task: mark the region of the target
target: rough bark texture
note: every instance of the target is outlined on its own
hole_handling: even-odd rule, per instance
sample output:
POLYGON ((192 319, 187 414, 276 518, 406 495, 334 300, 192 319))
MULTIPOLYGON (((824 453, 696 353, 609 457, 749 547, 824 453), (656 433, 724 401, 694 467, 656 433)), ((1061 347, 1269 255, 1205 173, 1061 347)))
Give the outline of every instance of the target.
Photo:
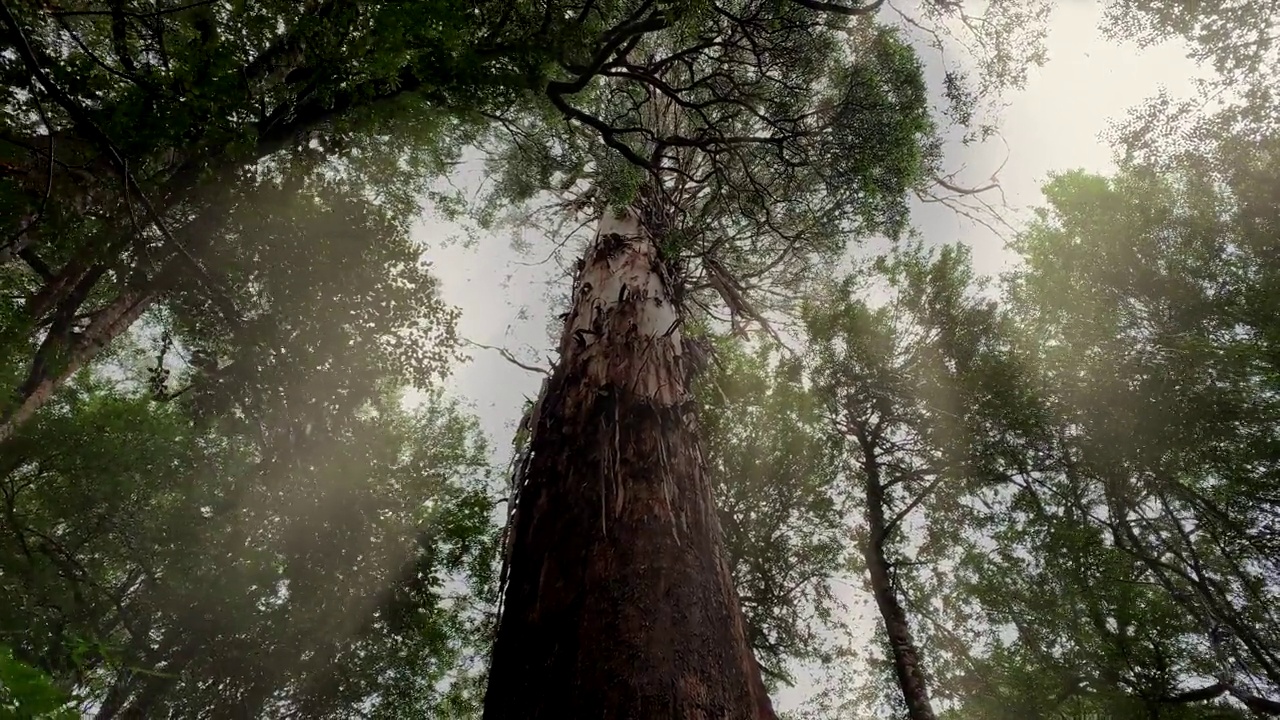
POLYGON ((686 385, 678 307, 656 245, 632 218, 603 220, 597 239, 583 260, 561 343, 561 359, 540 400, 512 528, 512 544, 503 609, 494 650, 484 714, 485 720, 589 719, 773 720, 774 715, 745 632, 743 619, 727 565, 686 385))
POLYGON ((899 601, 890 574, 890 564, 884 551, 888 532, 885 508, 885 491, 875 444, 868 436, 865 427, 858 430, 858 440, 861 447, 864 473, 865 517, 868 527, 868 537, 862 548, 864 559, 870 575, 873 595, 887 633, 897 680, 904 698, 910 720, 936 720, 918 651, 912 637, 906 612, 899 601))

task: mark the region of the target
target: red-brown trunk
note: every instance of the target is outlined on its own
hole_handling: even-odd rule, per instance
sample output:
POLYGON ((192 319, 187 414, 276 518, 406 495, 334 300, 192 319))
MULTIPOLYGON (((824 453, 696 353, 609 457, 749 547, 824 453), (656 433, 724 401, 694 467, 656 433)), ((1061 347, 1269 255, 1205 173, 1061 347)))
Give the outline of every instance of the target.
POLYGON ((773 720, 774 715, 744 629, 743 619, 725 558, 682 365, 682 344, 671 284, 653 241, 634 221, 606 219, 583 263, 561 345, 561 359, 539 402, 526 469, 513 523, 509 573, 491 668, 484 715, 486 720, 672 720, 773 720))

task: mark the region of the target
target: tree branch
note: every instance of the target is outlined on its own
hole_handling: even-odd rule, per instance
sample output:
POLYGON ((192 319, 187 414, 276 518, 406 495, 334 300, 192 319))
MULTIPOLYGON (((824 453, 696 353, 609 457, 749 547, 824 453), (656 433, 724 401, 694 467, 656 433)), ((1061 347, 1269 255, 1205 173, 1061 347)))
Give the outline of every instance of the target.
POLYGON ((1158 698, 1157 702, 1165 704, 1185 704, 1210 700, 1228 694, 1256 713, 1274 716, 1280 716, 1280 702, 1242 691, 1231 683, 1220 682, 1206 687, 1184 692, 1173 696, 1158 698))
POLYGON ((851 7, 820 0, 793 0, 791 1, 808 8, 822 12, 826 12, 849 16, 861 16, 873 13, 883 5, 884 0, 877 0, 867 5, 859 7, 851 7))
MULTIPOLYGON (((666 28, 670 23, 660 9, 642 19, 629 19, 606 34, 606 38, 588 65, 576 69, 570 68, 579 76, 573 81, 551 81, 547 87, 548 92, 559 95, 577 93, 584 89, 623 45, 648 33, 666 28)), ((631 17, 636 18, 647 10, 652 4, 651 0, 642 5, 631 17)))
POLYGON ((891 532, 893 528, 903 520, 939 486, 945 478, 945 474, 939 473, 927 487, 922 491, 901 510, 888 520, 885 524, 885 535, 891 532))
MULTIPOLYGON (((552 92, 547 95, 554 106, 571 119, 576 120, 598 131, 601 135, 603 142, 620 153, 629 161, 642 168, 653 168, 652 160, 646 160, 627 144, 618 139, 617 135, 626 130, 618 130, 598 118, 572 106, 559 94, 552 92)), ((643 128, 636 128, 640 132, 643 128)))
POLYGON ((483 349, 493 350, 497 352, 505 359, 512 364, 526 371, 537 373, 550 377, 551 372, 547 369, 525 363, 516 358, 510 351, 500 347, 492 346, 464 339, 464 343, 483 349))
POLYGON ((86 16, 110 16, 118 13, 122 16, 140 19, 149 19, 217 3, 221 0, 199 0, 199 1, 179 6, 146 12, 130 11, 121 9, 117 10, 67 10, 53 9, 49 14, 56 18, 86 16))
POLYGON ((176 238, 146 196, 128 168, 127 162, 122 156, 118 148, 102 128, 95 123, 82 106, 61 89, 44 70, 18 21, 5 0, 0 0, 0 11, 15 40, 16 49, 27 68, 45 90, 69 115, 75 124, 107 152, 116 171, 125 183, 126 203, 130 192, 136 194, 149 220, 156 228, 167 243, 192 266, 208 287, 214 291, 219 306, 233 323, 239 323, 240 314, 232 300, 184 244, 176 238))

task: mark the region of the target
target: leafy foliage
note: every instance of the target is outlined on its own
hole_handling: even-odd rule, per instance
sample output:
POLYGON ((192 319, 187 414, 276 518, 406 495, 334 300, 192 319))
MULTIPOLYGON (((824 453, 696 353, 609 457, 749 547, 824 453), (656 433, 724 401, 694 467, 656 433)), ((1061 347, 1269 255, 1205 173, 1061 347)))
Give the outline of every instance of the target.
POLYGON ((749 627, 749 639, 771 682, 793 683, 788 665, 831 662, 836 648, 822 633, 839 624, 838 614, 845 609, 835 596, 829 579, 844 563, 845 537, 841 526, 848 495, 839 484, 836 451, 823 427, 816 403, 802 381, 798 366, 767 346, 748 352, 728 342, 718 344, 716 372, 707 376, 699 390, 703 407, 705 455, 713 484, 731 567, 749 627))
MULTIPOLYGON (((628 34, 631 25, 618 24, 615 43, 562 62, 548 88, 545 106, 502 115, 492 140, 490 172, 496 181, 477 213, 486 222, 498 219, 496 208, 541 198, 545 192, 562 201, 543 209, 556 222, 630 205, 669 253, 665 258, 684 290, 687 309, 702 318, 750 314, 749 305, 786 307, 807 289, 816 269, 838 256, 852 239, 875 233, 895 234, 905 227, 907 193, 929 177, 939 158, 919 59, 898 33, 869 21, 874 7, 847 13, 819 12, 807 3, 746 0, 663 8, 637 14, 634 25, 652 30, 628 34), (749 289, 741 297, 714 287, 721 275, 749 289), (547 123, 556 113, 567 117, 572 124, 547 123)), ((537 221, 537 212, 515 215, 519 222, 537 221)))
MULTIPOLYGON (((0 540, 0 627, 20 658, 74 692, 94 717, 348 716, 357 709, 374 717, 466 716, 477 708, 493 586, 494 533, 487 463, 476 425, 434 387, 453 356, 452 311, 440 302, 434 281, 395 206, 369 198, 345 176, 320 176, 302 166, 277 163, 253 183, 226 187, 212 223, 220 239, 203 257, 237 288, 235 317, 199 287, 178 287, 125 336, 62 386, 49 404, 3 443, 4 536, 0 540), (428 391, 423 406, 406 412, 398 399, 406 384, 428 391)), ((17 378, 24 372, 26 336, 10 333, 5 370, 17 378)))
POLYGON ((468 582, 481 592, 489 581, 492 533, 483 455, 474 427, 438 396, 420 410, 405 415, 390 398, 324 433, 325 444, 291 448, 291 452, 192 426, 177 407, 79 384, 67 390, 73 414, 41 417, 11 459, 16 465, 3 483, 6 519, 2 622, 17 650, 94 701, 100 718, 128 711, 154 717, 201 717, 230 711, 256 716, 286 712, 329 718, 363 705, 380 718, 427 712, 443 699, 441 682, 458 670, 468 648, 467 634, 483 632, 484 616, 465 599, 468 582))
MULTIPOLYGON (((118 338, 148 309, 175 291, 198 297, 230 323, 245 322, 242 312, 253 313, 254 287, 226 263, 229 241, 245 259, 255 238, 223 223, 243 205, 279 201, 266 186, 283 182, 286 194, 317 183, 339 187, 349 199, 374 201, 381 221, 404 230, 415 214, 428 185, 475 135, 480 110, 514 102, 522 92, 540 88, 542 70, 566 30, 554 5, 435 2, 376 4, 318 0, 302 5, 281 2, 113 3, 105 10, 89 5, 6 2, 0 15, 5 31, 0 80, 9 91, 0 113, 0 196, 4 219, 0 258, 11 295, 2 318, 5 337, 28 339, 26 373, 14 372, 13 397, 5 399, 0 435, 9 435, 52 396, 52 391, 118 338)), ((371 243, 382 228, 367 228, 371 243)))
POLYGON ((942 717, 1070 717, 1083 712, 1115 717, 1233 718, 1280 711, 1274 664, 1277 650, 1276 485, 1275 260, 1272 238, 1276 178, 1267 147, 1246 157, 1238 138, 1225 137, 1209 156, 1167 156, 1159 166, 1129 164, 1111 179, 1076 172, 1059 174, 1045 188, 1048 204, 1012 245, 1025 261, 1005 278, 1003 302, 985 299, 962 254, 947 248, 931 256, 910 250, 880 265, 891 299, 875 308, 849 297, 851 283, 816 304, 809 323, 815 388, 829 396, 833 428, 858 439, 851 456, 864 467, 872 449, 892 478, 889 507, 910 508, 918 523, 899 513, 895 549, 910 572, 899 571, 893 594, 907 606, 942 717))
POLYGON ((1132 39, 1143 47, 1174 37, 1186 40, 1191 58, 1211 65, 1224 83, 1241 83, 1265 79, 1274 72, 1277 57, 1275 44, 1277 17, 1270 3, 1251 0, 1231 0, 1200 7, 1162 0, 1113 0, 1107 7, 1104 29, 1114 37, 1132 39))
POLYGON ((76 715, 67 708, 68 701, 48 676, 37 669, 16 659, 11 648, 6 645, 0 645, 0 712, 7 718, 38 718, 51 720, 55 718, 72 718, 76 715))
POLYGON ((1269 240, 1258 233, 1271 211, 1251 201, 1276 182, 1268 165, 1252 164, 1220 185, 1192 170, 1161 178, 1136 167, 1110 182, 1068 174, 1047 189, 1056 220, 1031 229, 1020 243, 1028 259, 1028 271, 1013 280, 1011 298, 1036 335, 1049 399, 1065 426, 1063 441, 1070 450, 1061 478, 1091 513, 1101 513, 1107 540, 1141 567, 1143 576, 1167 593, 1214 668, 1206 673, 1233 687, 1275 689, 1276 599, 1274 469, 1275 375, 1272 335, 1275 267, 1269 240), (1046 272, 1049 252, 1055 257, 1053 273, 1046 272))

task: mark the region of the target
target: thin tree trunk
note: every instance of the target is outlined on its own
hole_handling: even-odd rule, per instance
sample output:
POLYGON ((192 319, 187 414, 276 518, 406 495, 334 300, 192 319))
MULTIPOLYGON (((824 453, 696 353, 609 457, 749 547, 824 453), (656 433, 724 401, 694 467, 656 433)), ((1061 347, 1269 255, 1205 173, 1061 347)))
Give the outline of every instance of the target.
MULTIPOLYGON (((17 391, 0 416, 0 444, 7 442, 18 429, 50 401, 62 384, 90 363, 99 353, 127 331, 145 311, 183 279, 189 260, 174 252, 143 281, 123 288, 102 308, 93 314, 87 327, 78 333, 71 333, 69 323, 103 273, 104 266, 90 264, 83 258, 75 258, 32 300, 28 309, 32 321, 37 323, 51 312, 61 312, 56 305, 67 304, 60 323, 56 320, 49 330, 50 336, 36 354, 29 377, 17 391)), ((217 202, 211 202, 184 227, 185 241, 190 250, 203 251, 211 244, 217 221, 225 214, 225 207, 217 202)))
POLYGON ((485 720, 650 720, 773 720, 774 714, 744 630, 744 622, 725 558, 687 386, 673 285, 653 240, 632 215, 602 220, 597 238, 583 260, 561 342, 559 363, 540 398, 515 514, 505 596, 494 649, 484 713, 485 720))
POLYGON ((21 426, 50 401, 57 390, 68 379, 84 367, 106 347, 129 328, 161 294, 160 285, 154 284, 144 289, 124 289, 108 305, 97 312, 86 329, 61 344, 61 352, 54 351, 60 357, 56 368, 37 368, 29 380, 20 391, 17 403, 0 421, 0 443, 7 441, 21 426))
POLYGON ((72 293, 94 266, 86 252, 83 251, 70 260, 28 300, 26 308, 27 315, 33 326, 43 320, 61 304, 72 293))
POLYGON ((36 235, 34 227, 38 217, 35 213, 29 213, 18 219, 18 232, 8 239, 5 245, 0 246, 0 266, 6 265, 17 258, 34 242, 36 235))
POLYGON ((862 547, 863 556, 870 576, 873 596, 887 633, 896 676, 911 720, 936 720, 918 651, 911 635, 907 614, 899 601, 891 579, 890 566, 885 551, 888 530, 885 509, 885 490, 876 446, 864 424, 857 432, 864 472, 865 520, 868 526, 868 535, 862 547))

